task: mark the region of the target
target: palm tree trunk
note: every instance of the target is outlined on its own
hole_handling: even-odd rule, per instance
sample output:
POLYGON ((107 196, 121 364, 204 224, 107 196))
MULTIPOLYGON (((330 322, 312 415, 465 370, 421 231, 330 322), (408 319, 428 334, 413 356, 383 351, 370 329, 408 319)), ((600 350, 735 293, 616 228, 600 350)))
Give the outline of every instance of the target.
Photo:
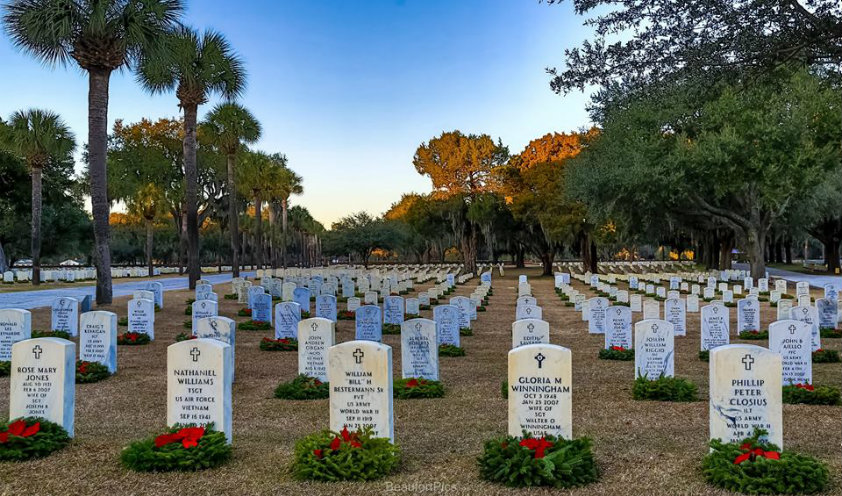
POLYGON ((270 265, 272 269, 277 269, 278 265, 277 251, 276 248, 276 219, 277 215, 276 210, 276 204, 272 203, 267 205, 270 231, 268 236, 269 242, 269 253, 270 265))
POLYGON ((287 267, 287 248, 288 240, 287 242, 288 224, 288 199, 284 198, 281 203, 282 211, 282 258, 283 268, 286 269, 287 267))
POLYGON ((238 221, 238 216, 235 169, 236 161, 236 155, 230 152, 227 156, 227 185, 229 193, 229 223, 231 234, 231 242, 232 256, 231 260, 233 277, 239 277, 240 267, 240 245, 238 221))
POLYGON ((89 74, 88 115, 88 155, 91 199, 95 242, 94 259, 97 274, 96 301, 98 305, 112 304, 111 258, 110 247, 110 227, 109 222, 110 210, 107 192, 107 158, 108 120, 107 116, 108 108, 110 69, 90 69, 89 74))
POLYGON ((185 201, 187 222, 188 268, 189 289, 195 289, 196 282, 200 277, 199 252, 198 199, 198 174, 196 156, 196 148, 197 104, 182 104, 184 111, 184 132, 183 147, 185 174, 185 201))
POLYGON ((154 227, 152 219, 146 219, 146 256, 148 268, 148 276, 151 277, 154 275, 153 252, 154 234, 154 227))
POLYGON ((42 206, 42 167, 38 164, 30 164, 32 185, 31 198, 31 246, 32 268, 32 282, 35 286, 40 284, 40 274, 41 228, 42 206))
POLYGON ((262 200, 259 192, 255 192, 254 198, 255 204, 255 220, 256 224, 255 229, 255 259, 258 269, 263 269, 263 244, 262 221, 262 200))

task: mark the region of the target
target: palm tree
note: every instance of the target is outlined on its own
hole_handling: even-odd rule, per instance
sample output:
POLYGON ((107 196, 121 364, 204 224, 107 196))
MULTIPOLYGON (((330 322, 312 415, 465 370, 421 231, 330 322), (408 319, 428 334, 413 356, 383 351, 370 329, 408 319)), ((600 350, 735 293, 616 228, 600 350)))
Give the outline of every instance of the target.
POLYGON ((40 284, 41 223, 42 212, 42 181, 43 169, 56 159, 68 159, 75 148, 75 138, 67 126, 57 114, 46 110, 30 109, 13 114, 4 133, 3 145, 26 162, 30 171, 32 184, 31 209, 31 237, 32 279, 34 285, 40 284))
POLYGON ((146 254, 148 273, 151 278, 154 274, 153 254, 154 238, 154 222, 166 209, 166 198, 164 193, 160 187, 153 183, 147 183, 139 188, 134 194, 126 199, 126 202, 128 211, 144 219, 146 230, 146 254))
POLYGON ((236 103, 230 102, 217 105, 206 117, 205 121, 202 125, 202 134, 208 138, 227 158, 227 184, 229 212, 229 227, 231 235, 232 261, 232 268, 234 277, 239 277, 240 263, 240 243, 238 221, 238 209, 236 175, 236 164, 237 154, 244 148, 244 144, 255 143, 261 137, 261 125, 253 115, 246 108, 236 103))
POLYGON ((197 138, 196 139, 198 106, 207 102, 210 94, 218 93, 230 100, 241 94, 245 87, 245 70, 241 59, 234 54, 228 42, 222 34, 209 30, 201 35, 190 27, 179 27, 167 37, 160 50, 147 52, 141 59, 138 74, 139 83, 154 94, 175 89, 179 104, 184 114, 184 137, 183 141, 185 180, 185 202, 187 219, 188 265, 189 287, 193 288, 200 277, 199 248, 197 138))
POLYGON ((132 64, 141 54, 160 43, 162 36, 177 24, 183 10, 183 0, 14 0, 7 5, 3 21, 15 45, 32 56, 50 65, 64 65, 72 59, 89 75, 88 105, 88 155, 91 199, 94 222, 95 246, 95 262, 97 270, 96 300, 98 304, 111 304, 112 298, 109 211, 106 171, 109 84, 112 71, 132 64))
POLYGON ((269 155, 263 152, 247 152, 238 170, 238 184, 244 194, 252 196, 255 207, 255 216, 254 251, 258 270, 263 268, 264 252, 263 235, 262 204, 275 185, 281 181, 282 172, 285 168, 285 162, 286 158, 282 155, 269 155))
POLYGON ((294 194, 303 194, 302 178, 291 169, 285 168, 278 186, 280 193, 279 197, 281 206, 282 216, 282 256, 283 268, 287 268, 288 221, 289 201, 289 197, 294 194))

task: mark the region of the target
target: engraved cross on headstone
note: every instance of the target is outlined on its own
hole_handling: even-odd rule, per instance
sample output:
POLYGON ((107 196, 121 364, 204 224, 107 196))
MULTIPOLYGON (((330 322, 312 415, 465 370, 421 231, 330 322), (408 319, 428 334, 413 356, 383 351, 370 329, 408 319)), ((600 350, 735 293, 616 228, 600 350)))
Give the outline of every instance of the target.
POLYGON ((311 329, 315 332, 318 328, 319 327, 317 323, 313 322, 311 325, 311 329))
POLYGON ((538 368, 541 369, 542 367, 542 363, 546 358, 543 354, 539 353, 533 358, 537 361, 538 365, 538 368))
POLYGON ((791 335, 795 335, 794 334, 796 330, 796 326, 792 325, 791 324, 788 328, 789 331, 791 335))
POLYGON ((353 354, 354 359, 357 364, 361 364, 364 356, 364 352, 359 348, 357 348, 353 354))
POLYGON ((746 354, 741 360, 745 367, 745 371, 750 371, 755 360, 750 354, 746 354))
POLYGON ((529 323, 527 326, 528 330, 531 332, 533 331, 535 327, 533 323, 529 323))
POLYGON ((201 353, 199 349, 197 347, 193 347, 191 351, 190 352, 191 357, 192 355, 193 362, 198 362, 199 357, 201 353))
POLYGON ((35 345, 37 346, 33 347, 32 352, 35 358, 36 359, 40 359, 40 356, 43 350, 42 349, 40 346, 41 345, 35 345))

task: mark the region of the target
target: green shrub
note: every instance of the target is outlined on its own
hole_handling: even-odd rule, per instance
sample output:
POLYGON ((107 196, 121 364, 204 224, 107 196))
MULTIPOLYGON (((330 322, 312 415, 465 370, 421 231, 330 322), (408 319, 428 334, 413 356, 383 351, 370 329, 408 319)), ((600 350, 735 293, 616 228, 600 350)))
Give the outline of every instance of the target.
POLYGON ((275 390, 274 395, 277 398, 293 400, 299 400, 322 399, 329 397, 329 383, 302 374, 295 377, 292 381, 284 383, 280 383, 275 390))
POLYGON ((0 461, 20 461, 44 457, 55 451, 64 447, 70 442, 70 437, 63 427, 59 425, 41 418, 33 417, 25 417, 9 422, 0 424, 0 461))
POLYGON ((250 317, 252 314, 252 310, 248 308, 242 308, 238 311, 237 315, 243 317, 250 317))
POLYGON ((783 403, 792 404, 831 405, 838 405, 842 404, 842 397, 839 388, 828 386, 823 386, 815 387, 809 384, 784 385, 782 395, 783 403))
POLYGON ((421 378, 407 378, 395 380, 393 387, 394 397, 400 399, 433 398, 439 398, 444 396, 444 387, 440 381, 428 380, 421 378))
POLYGON ((367 481, 382 478, 396 471, 400 463, 400 449, 387 438, 375 438, 370 427, 354 432, 349 432, 345 429, 339 433, 327 430, 312 434, 298 441, 295 447, 293 473, 296 479, 333 482, 338 481, 367 481))
POLYGON ((238 298, 238 294, 234 293, 232 294, 226 294, 224 295, 224 299, 229 300, 237 300, 238 298))
POLYGON ((606 360, 631 361, 635 356, 634 349, 626 349, 622 347, 611 347, 607 349, 600 349, 599 352, 598 358, 606 360))
POLYGON ((459 332, 461 336, 472 336, 473 334, 472 328, 466 327, 460 327, 459 332))
POLYGON ((128 326, 128 317, 122 317, 118 319, 118 325, 121 326, 125 327, 128 326))
POLYGON ((842 330, 838 329, 830 328, 820 328, 820 334, 821 338, 825 338, 834 339, 842 338, 842 330))
POLYGON ((148 344, 151 340, 148 334, 142 333, 131 332, 128 332, 118 335, 117 340, 117 345, 144 345, 148 344))
POLYGON ((91 383, 98 382, 111 376, 108 367, 98 362, 83 361, 79 360, 76 364, 76 383, 91 383))
POLYGON ((132 443, 121 452, 121 461, 128 469, 141 472, 178 471, 193 471, 217 467, 227 461, 231 455, 231 447, 227 442, 224 433, 213 430, 213 424, 208 424, 204 429, 190 425, 177 425, 171 428, 164 434, 132 443), (199 432, 203 434, 197 438, 188 434, 199 432), (190 445, 191 437, 196 445, 190 445), (192 429, 203 429, 198 431, 192 429))
POLYGON ((191 316, 192 314, 192 306, 187 306, 186 308, 185 306, 184 314, 188 316, 191 316))
POLYGON ((382 326, 382 334, 386 334, 390 335, 401 334, 401 325, 397 324, 385 323, 382 326))
POLYGON ((482 479, 512 487, 548 486, 558 488, 572 488, 586 485, 599 479, 598 469, 591 450, 591 441, 586 438, 567 440, 550 436, 538 439, 524 433, 524 437, 507 436, 490 440, 485 443, 483 454, 477 459, 482 479))
POLYGON ((701 352, 700 350, 698 356, 700 361, 707 362, 709 362, 709 357, 710 351, 708 350, 702 350, 701 352))
POLYGON ((697 400, 697 386, 691 382, 685 379, 678 378, 661 375, 657 380, 649 380, 642 375, 635 380, 633 388, 633 399, 638 400, 668 401, 677 402, 688 402, 697 400))
POLYGON ((182 332, 178 334, 177 334, 175 338, 175 342, 179 342, 187 340, 197 339, 197 336, 196 336, 190 332, 182 332))
POLYGON ((753 436, 738 443, 725 443, 716 439, 710 442, 711 452, 703 460, 702 469, 707 482, 717 487, 731 491, 749 494, 810 494, 823 491, 828 481, 828 469, 824 464, 814 458, 790 452, 780 452, 778 447, 770 443, 759 441, 767 432, 757 429, 753 436))
POLYGON ((10 375, 11 366, 11 362, 9 361, 0 361, 0 377, 6 376, 10 375))
POLYGON ((508 399, 508 381, 502 381, 501 384, 501 395, 503 399, 508 399))

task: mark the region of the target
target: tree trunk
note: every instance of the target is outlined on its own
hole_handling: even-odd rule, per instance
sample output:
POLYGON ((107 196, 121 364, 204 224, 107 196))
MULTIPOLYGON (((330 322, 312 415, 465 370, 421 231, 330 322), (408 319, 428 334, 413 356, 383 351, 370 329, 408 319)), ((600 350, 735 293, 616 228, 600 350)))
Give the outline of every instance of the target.
POLYGON ((32 268, 32 283, 35 285, 40 285, 40 263, 41 241, 42 193, 42 174, 43 170, 41 165, 30 164, 32 185, 31 198, 31 246, 32 268))
POLYGON ((281 248, 282 256, 282 264, 284 269, 288 268, 287 267, 287 246, 288 242, 287 238, 288 228, 288 199, 284 198, 281 202, 282 212, 281 218, 282 222, 282 244, 281 248))
POLYGON ((594 274, 598 274, 598 260, 597 247, 595 243, 591 237, 590 246, 590 271, 594 274))
POLYGON ((255 245, 254 249, 255 253, 255 259, 258 269, 263 269, 263 244, 262 221, 262 201, 260 193, 258 192, 254 194, 255 208, 255 245))
POLYGON ((832 274, 836 274, 836 271, 840 269, 840 244, 838 239, 834 236, 831 236, 822 240, 824 248, 824 257, 828 272, 832 274))
POLYGON ((784 241, 785 263, 791 266, 792 262, 792 241, 788 236, 784 241))
POLYGON ((150 277, 154 276, 153 252, 154 234, 154 228, 153 219, 146 219, 146 256, 148 271, 148 276, 150 277))
POLYGON ((233 277, 239 277, 240 269, 240 245, 238 219, 238 207, 235 170, 236 160, 236 155, 230 152, 227 156, 227 183, 229 198, 229 223, 231 235, 231 247, 232 253, 231 260, 233 277))
POLYGON ((94 233, 94 262, 97 274, 96 301, 98 305, 112 304, 111 258, 110 247, 110 227, 109 223, 110 209, 107 193, 107 173, 108 107, 110 70, 92 69, 89 73, 88 113, 88 153, 90 188, 94 233))
POLYGON ((276 270, 278 267, 277 246, 276 239, 277 239, 276 232, 276 217, 277 217, 275 205, 271 203, 267 205, 268 211, 268 216, 270 231, 268 236, 269 244, 269 256, 271 268, 276 270))
POLYGON ((750 276, 756 279, 765 277, 766 268, 765 261, 765 246, 766 238, 765 234, 755 227, 746 230, 746 253, 750 266, 750 276))
POLYGON ((476 273, 476 255, 478 238, 477 229, 472 223, 469 223, 468 228, 468 232, 462 239, 462 252, 464 264, 465 273, 476 273))
POLYGON ((181 103, 184 110, 184 133, 183 146, 185 177, 185 201, 187 224, 187 241, 188 249, 187 260, 189 288, 195 289, 196 282, 200 277, 199 248, 198 203, 198 174, 196 153, 197 143, 196 137, 197 115, 197 109, 198 105, 190 103, 181 103))
POLYGON ((553 262, 555 253, 553 251, 549 251, 541 254, 541 258, 543 269, 542 275, 547 276, 553 276, 553 262))
POLYGON ((515 268, 525 268, 525 246, 518 244, 516 248, 516 253, 515 268))

